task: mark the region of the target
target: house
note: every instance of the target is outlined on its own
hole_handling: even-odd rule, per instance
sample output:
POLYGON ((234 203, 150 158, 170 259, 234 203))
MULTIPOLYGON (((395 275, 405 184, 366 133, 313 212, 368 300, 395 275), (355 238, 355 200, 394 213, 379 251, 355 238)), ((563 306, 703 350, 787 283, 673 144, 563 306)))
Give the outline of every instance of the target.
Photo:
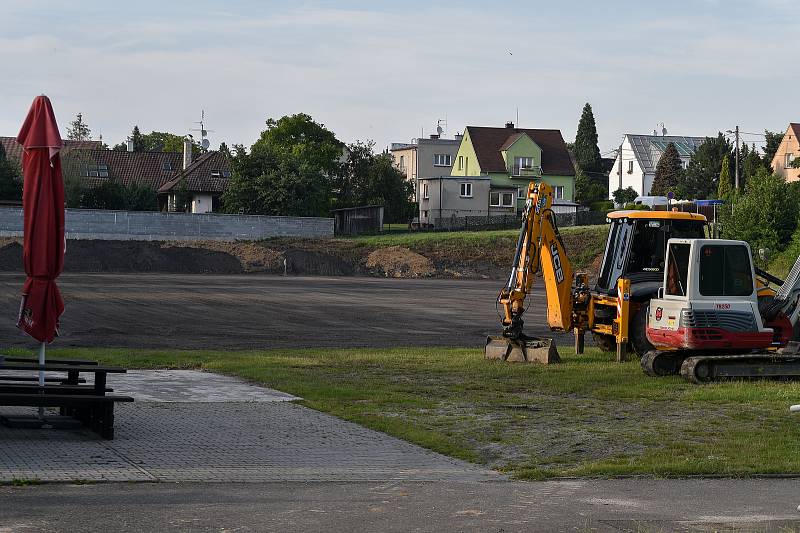
POLYGON ((503 128, 468 126, 465 130, 450 176, 463 178, 478 176, 490 177, 490 186, 488 208, 490 215, 514 213, 520 212, 524 206, 526 191, 530 182, 544 181, 554 187, 556 201, 572 201, 574 197, 575 170, 569 153, 560 131, 553 129, 529 129, 515 128, 513 123, 509 122, 503 128))
POLYGON ((170 180, 162 184, 157 190, 159 198, 159 206, 162 211, 176 211, 178 197, 183 189, 190 197, 189 201, 191 213, 205 213, 219 211, 221 195, 227 187, 231 174, 230 166, 227 157, 220 151, 210 151, 200 155, 195 161, 191 161, 191 156, 186 167, 175 172, 170 180))
POLYGON ((645 135, 625 134, 621 146, 621 152, 617 155, 609 176, 609 198, 613 198, 613 194, 617 189, 631 187, 641 196, 649 195, 655 176, 656 167, 661 156, 670 142, 674 144, 680 156, 683 167, 687 167, 691 157, 700 145, 705 142, 706 137, 673 136, 665 135, 645 135))
POLYGON ((62 167, 65 180, 76 177, 80 178, 87 186, 94 187, 110 181, 119 183, 126 187, 132 184, 147 186, 155 190, 174 177, 176 171, 181 169, 182 157, 181 153, 161 152, 144 152, 122 151, 103 149, 80 150, 72 150, 62 158, 62 167))
POLYGON ((782 176, 787 182, 798 181, 800 178, 800 168, 792 168, 792 163, 797 156, 800 155, 800 123, 790 123, 776 152, 773 158, 772 163, 773 172, 778 175, 782 176))
POLYGON ((393 157, 395 166, 414 184, 414 201, 419 197, 419 178, 430 178, 450 175, 456 153, 461 142, 461 135, 456 135, 454 139, 442 139, 438 133, 426 138, 415 139, 410 143, 392 143, 390 151, 393 157))
POLYGON ((418 200, 419 212, 419 221, 421 226, 439 226, 442 219, 456 219, 471 216, 487 216, 490 212, 491 180, 490 176, 440 176, 431 178, 418 178, 419 192, 418 200))

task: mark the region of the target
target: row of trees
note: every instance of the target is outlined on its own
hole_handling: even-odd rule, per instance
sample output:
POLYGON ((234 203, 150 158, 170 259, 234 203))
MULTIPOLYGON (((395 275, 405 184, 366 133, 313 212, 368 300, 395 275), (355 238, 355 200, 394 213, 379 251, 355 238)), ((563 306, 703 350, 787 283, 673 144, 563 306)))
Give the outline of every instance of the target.
POLYGON ((413 186, 393 164, 390 153, 375 154, 373 141, 359 142, 347 145, 338 140, 332 132, 304 113, 267 120, 267 128, 249 150, 240 145, 233 146, 231 160, 233 173, 227 189, 223 196, 223 210, 232 213, 307 216, 326 216, 331 209, 371 204, 383 205, 386 222, 406 222, 413 216, 414 206, 410 201, 413 186))
MULTIPOLYGON (((375 153, 373 141, 357 142, 347 145, 338 140, 333 132, 303 113, 266 121, 267 128, 249 150, 238 144, 231 150, 223 143, 219 149, 229 157, 233 173, 222 202, 224 212, 235 213, 304 216, 327 216, 332 208, 350 207, 371 204, 383 205, 387 222, 407 222, 414 214, 415 209, 411 201, 413 186, 394 165, 390 153, 375 153)), ((79 179, 73 179, 67 205, 113 209, 130 208, 157 209, 155 191, 132 187, 126 188, 111 182, 92 188, 82 185, 79 179)), ((130 136, 134 152, 147 151, 179 152, 183 150, 183 136, 155 131, 144 135, 135 125, 130 136)), ((68 139, 87 140, 91 138, 91 130, 80 113, 68 128, 68 139)), ((128 150, 127 143, 114 145, 113 150, 128 150)), ((193 149, 196 156, 203 149, 194 142, 193 149)))

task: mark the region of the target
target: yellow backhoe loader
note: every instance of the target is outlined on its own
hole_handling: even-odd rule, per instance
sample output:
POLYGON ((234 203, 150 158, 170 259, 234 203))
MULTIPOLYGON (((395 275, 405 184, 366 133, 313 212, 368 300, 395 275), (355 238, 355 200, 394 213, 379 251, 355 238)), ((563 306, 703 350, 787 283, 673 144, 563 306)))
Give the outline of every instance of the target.
POLYGON ((616 348, 618 361, 626 359, 629 344, 639 357, 653 349, 646 334, 650 300, 656 296, 663 282, 667 242, 672 238, 704 238, 707 224, 705 217, 699 214, 667 211, 617 211, 609 214, 610 230, 598 279, 591 288, 587 273, 575 273, 560 235, 552 207, 554 190, 545 182, 529 184, 522 225, 510 276, 497 301, 502 313, 502 336, 488 336, 485 352, 487 358, 514 361, 558 362, 558 354, 552 340, 526 336, 523 330, 523 316, 536 273, 541 269, 547 298, 547 321, 551 331, 574 332, 576 353, 583 353, 585 332, 591 332, 597 345, 603 350, 612 351, 616 348))

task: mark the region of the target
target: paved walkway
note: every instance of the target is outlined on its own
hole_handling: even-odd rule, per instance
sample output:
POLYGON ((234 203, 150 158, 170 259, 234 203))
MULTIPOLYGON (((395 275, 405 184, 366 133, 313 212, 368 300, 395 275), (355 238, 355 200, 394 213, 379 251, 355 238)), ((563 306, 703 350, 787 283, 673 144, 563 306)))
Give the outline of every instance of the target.
MULTIPOLYGON (((496 473, 434 453, 403 441, 292 403, 293 396, 246 383, 235 378, 193 371, 133 371, 123 376, 109 376, 109 384, 118 393, 134 396, 136 403, 117 405, 114 441, 105 441, 85 430, 25 430, 0 427, 0 481, 31 479, 46 481, 186 481, 213 482, 435 480, 470 481, 501 478, 496 473)), ((32 412, 8 408, 0 408, 3 413, 32 412)))
POLYGON ((800 514, 795 510, 800 498, 800 480, 635 480, 630 479, 533 482, 347 482, 298 482, 229 484, 161 483, 76 485, 56 484, 25 487, 0 487, 0 531, 138 532, 149 531, 325 532, 329 533, 361 531, 392 532, 430 531, 438 533, 456 531, 505 532, 607 532, 662 533, 674 531, 786 533, 800 531, 800 514))

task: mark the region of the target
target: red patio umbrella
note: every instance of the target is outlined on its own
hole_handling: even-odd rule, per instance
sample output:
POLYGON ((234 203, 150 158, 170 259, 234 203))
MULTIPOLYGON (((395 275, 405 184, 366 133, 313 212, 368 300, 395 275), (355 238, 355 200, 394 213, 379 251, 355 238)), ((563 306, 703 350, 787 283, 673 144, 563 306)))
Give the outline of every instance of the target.
MULTIPOLYGON (((58 332, 59 317, 64 312, 64 304, 55 280, 63 269, 65 245, 64 234, 64 189, 59 152, 63 145, 50 100, 44 95, 35 98, 16 141, 24 147, 23 164, 23 196, 24 230, 23 259, 27 277, 22 292, 22 299, 17 325, 34 338, 41 342, 39 357, 40 364, 44 364, 45 345, 53 340, 58 332)), ((43 372, 40 372, 40 385, 43 385, 43 372)))

